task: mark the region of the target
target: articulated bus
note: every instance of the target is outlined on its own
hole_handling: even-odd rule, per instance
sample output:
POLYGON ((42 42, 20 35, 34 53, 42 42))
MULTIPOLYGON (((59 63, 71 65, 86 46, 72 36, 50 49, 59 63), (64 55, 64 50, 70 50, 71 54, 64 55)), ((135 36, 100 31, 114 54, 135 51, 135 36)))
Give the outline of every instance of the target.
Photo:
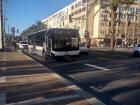
POLYGON ((79 55, 79 33, 77 29, 73 29, 59 28, 50 28, 52 29, 43 30, 33 34, 29 35, 28 36, 29 48, 29 52, 41 55, 45 57, 46 59, 51 57, 52 58, 68 57, 77 56, 79 55))

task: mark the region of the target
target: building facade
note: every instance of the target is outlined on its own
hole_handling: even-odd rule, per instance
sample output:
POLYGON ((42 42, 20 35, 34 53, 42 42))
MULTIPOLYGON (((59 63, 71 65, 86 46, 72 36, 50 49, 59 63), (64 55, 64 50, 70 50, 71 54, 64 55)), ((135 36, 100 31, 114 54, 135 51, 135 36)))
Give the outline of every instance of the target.
MULTIPOLYGON (((90 42, 92 46, 110 46, 111 36, 111 29, 110 22, 111 18, 110 16, 111 10, 110 12, 110 7, 101 5, 103 3, 98 1, 100 0, 77 0, 47 18, 42 20, 43 25, 44 24, 49 28, 74 28, 79 29, 80 36, 83 41, 87 39, 87 38, 90 39, 90 42)), ((134 5, 127 6, 125 5, 120 5, 118 8, 117 12, 116 29, 116 43, 117 45, 124 44, 128 43, 131 44, 134 42, 138 43, 140 38, 139 39, 140 35, 140 6, 134 5)))

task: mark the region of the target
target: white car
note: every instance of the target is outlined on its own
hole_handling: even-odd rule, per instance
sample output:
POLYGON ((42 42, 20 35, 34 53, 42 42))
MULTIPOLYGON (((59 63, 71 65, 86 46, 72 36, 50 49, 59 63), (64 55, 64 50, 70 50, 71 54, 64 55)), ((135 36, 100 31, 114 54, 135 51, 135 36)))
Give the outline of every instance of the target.
POLYGON ((133 55, 136 56, 140 56, 140 44, 136 44, 133 49, 133 55))
POLYGON ((89 48, 88 48, 86 43, 83 43, 79 45, 80 54, 88 54, 89 52, 89 48))
POLYGON ((19 49, 28 49, 28 42, 26 41, 20 41, 19 44, 19 49))

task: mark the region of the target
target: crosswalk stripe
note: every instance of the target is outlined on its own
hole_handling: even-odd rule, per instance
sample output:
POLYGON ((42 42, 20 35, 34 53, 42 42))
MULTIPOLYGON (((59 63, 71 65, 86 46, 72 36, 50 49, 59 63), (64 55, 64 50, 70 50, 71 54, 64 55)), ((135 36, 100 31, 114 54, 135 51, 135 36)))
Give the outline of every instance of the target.
POLYGON ((101 67, 94 65, 90 64, 86 64, 84 65, 96 68, 103 70, 111 70, 109 69, 108 69, 101 67))
POLYGON ((0 79, 0 83, 5 83, 6 81, 6 77, 5 76, 1 76, 0 79))

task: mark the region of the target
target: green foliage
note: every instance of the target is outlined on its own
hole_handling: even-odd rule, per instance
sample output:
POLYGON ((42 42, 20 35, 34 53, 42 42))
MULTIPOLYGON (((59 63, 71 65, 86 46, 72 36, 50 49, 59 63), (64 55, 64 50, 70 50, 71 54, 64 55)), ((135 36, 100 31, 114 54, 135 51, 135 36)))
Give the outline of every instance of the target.
MULTIPOLYGON (((119 4, 124 4, 128 5, 132 4, 137 0, 108 0, 109 5, 111 9, 111 45, 112 51, 114 51, 115 43, 115 37, 116 27, 115 29, 117 15, 116 11, 118 7, 119 4)), ((103 3, 102 5, 104 5, 103 3)))
POLYGON ((39 21, 37 21, 36 24, 32 24, 32 26, 31 26, 25 30, 21 33, 21 36, 26 36, 31 34, 37 32, 46 28, 46 26, 39 21))
POLYGON ((119 4, 131 4, 135 2, 137 0, 109 0, 110 5, 112 9, 116 10, 119 4))

